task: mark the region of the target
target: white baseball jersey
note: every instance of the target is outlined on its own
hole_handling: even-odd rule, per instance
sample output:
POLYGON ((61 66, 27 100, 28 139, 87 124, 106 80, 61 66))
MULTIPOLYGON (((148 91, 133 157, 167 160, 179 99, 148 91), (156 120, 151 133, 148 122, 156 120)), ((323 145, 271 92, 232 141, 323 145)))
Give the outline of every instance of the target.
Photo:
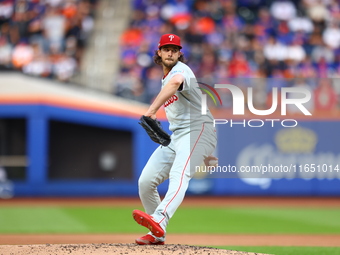
MULTIPOLYGON (((151 156, 143 170, 138 182, 140 198, 145 209, 146 213, 150 214, 153 218, 165 231, 169 221, 183 200, 190 181, 195 171, 196 167, 201 165, 204 159, 212 154, 216 146, 217 140, 215 129, 213 125, 213 118, 209 110, 206 115, 201 115, 201 92, 198 86, 195 76, 189 67, 183 63, 179 61, 162 81, 162 86, 165 86, 174 75, 181 74, 186 78, 180 88, 164 105, 167 117, 170 124, 170 130, 173 132, 169 146, 159 146, 151 156), (170 179, 167 193, 162 202, 156 187, 167 179, 170 179)), ((160 238, 154 237, 160 241, 165 241, 165 236, 160 238)))
POLYGON ((180 88, 164 105, 167 118, 170 124, 170 130, 173 131, 179 129, 187 128, 200 125, 205 122, 213 122, 213 117, 208 109, 206 116, 201 114, 201 98, 202 93, 198 86, 196 78, 194 74, 190 68, 185 64, 179 61, 170 71, 167 76, 162 79, 162 87, 166 85, 170 80, 174 76, 180 74, 184 76, 185 80, 180 88))

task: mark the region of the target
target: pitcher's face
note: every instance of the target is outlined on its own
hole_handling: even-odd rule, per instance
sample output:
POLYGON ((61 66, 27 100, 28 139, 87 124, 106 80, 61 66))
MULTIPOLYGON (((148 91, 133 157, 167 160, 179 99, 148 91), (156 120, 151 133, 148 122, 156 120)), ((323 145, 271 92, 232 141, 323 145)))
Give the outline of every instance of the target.
POLYGON ((178 46, 169 45, 165 45, 167 46, 163 46, 159 51, 158 49, 158 54, 161 58, 162 59, 162 63, 165 67, 170 68, 171 68, 177 64, 178 60, 182 53, 181 54, 180 50, 178 46))

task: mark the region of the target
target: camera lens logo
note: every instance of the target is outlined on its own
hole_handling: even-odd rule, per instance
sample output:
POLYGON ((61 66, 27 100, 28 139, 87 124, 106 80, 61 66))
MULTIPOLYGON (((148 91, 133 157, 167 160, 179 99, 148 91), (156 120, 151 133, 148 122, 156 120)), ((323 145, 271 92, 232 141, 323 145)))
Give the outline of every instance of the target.
POLYGON ((201 82, 196 82, 199 84, 203 86, 203 87, 198 87, 198 88, 206 93, 202 95, 202 106, 203 106, 202 110, 202 114, 206 112, 206 110, 207 109, 203 109, 205 105, 205 108, 206 108, 206 102, 207 100, 206 95, 209 95, 213 102, 214 102, 215 106, 217 106, 219 102, 220 107, 222 105, 222 101, 220 96, 217 91, 216 91, 214 87, 211 86, 201 82), (203 88, 204 86, 206 88, 203 88))

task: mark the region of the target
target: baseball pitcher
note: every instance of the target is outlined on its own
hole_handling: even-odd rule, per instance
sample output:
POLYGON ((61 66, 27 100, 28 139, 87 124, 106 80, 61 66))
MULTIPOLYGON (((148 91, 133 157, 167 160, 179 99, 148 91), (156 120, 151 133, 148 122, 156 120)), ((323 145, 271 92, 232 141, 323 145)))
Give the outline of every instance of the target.
POLYGON ((137 223, 149 229, 150 233, 137 239, 136 243, 142 245, 164 245, 167 225, 184 198, 190 179, 194 176, 195 166, 199 166, 211 159, 218 160, 212 154, 216 146, 217 140, 216 133, 213 123, 213 117, 209 110, 206 115, 201 115, 201 91, 198 87, 195 75, 189 67, 183 63, 183 56, 181 52, 181 47, 180 37, 173 34, 166 34, 161 36, 158 47, 153 60, 163 68, 162 89, 141 120, 141 124, 149 133, 152 126, 159 129, 159 125, 151 122, 156 119, 156 114, 160 107, 164 105, 166 114, 172 133, 170 139, 156 131, 150 136, 155 141, 158 136, 163 138, 161 144, 153 153, 144 168, 139 179, 139 195, 145 211, 133 210, 133 217, 137 223), (162 202, 156 187, 167 179, 169 179, 169 186, 167 192, 162 202))

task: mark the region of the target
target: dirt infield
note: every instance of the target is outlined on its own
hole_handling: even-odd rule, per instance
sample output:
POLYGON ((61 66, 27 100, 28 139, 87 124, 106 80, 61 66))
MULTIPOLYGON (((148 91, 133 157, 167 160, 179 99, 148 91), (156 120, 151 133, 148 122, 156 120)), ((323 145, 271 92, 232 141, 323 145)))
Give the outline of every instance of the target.
MULTIPOLYGON (((243 252, 222 250, 218 250, 211 248, 194 246, 192 245, 217 246, 225 246, 229 245, 244 246, 340 246, 340 235, 243 235, 237 234, 233 235, 211 234, 207 235, 197 234, 167 234, 166 246, 138 246, 133 244, 134 240, 140 234, 79 234, 75 235, 67 234, 50 234, 46 235, 26 234, 11 234, 7 235, 0 235, 0 254, 6 255, 15 254, 56 254, 60 255, 67 254, 182 254, 233 254, 245 255, 256 254, 243 252)), ((181 206, 186 207, 196 206, 221 207, 249 206, 292 207, 329 207, 340 208, 340 198, 246 198, 242 197, 222 198, 203 197, 195 198, 186 198, 181 206)), ((0 200, 0 206, 21 206, 25 205, 34 206, 137 206, 141 206, 140 201, 134 198, 104 198, 82 199, 76 198, 62 199, 58 198, 40 199, 22 199, 0 200)))
MULTIPOLYGON (((212 246, 226 246, 230 245, 243 246, 309 246, 340 247, 340 235, 282 235, 278 234, 274 235, 262 235, 258 234, 254 235, 248 234, 233 234, 235 235, 227 234, 167 234, 166 244, 173 244, 197 245, 212 246)), ((133 243, 136 238, 140 236, 140 234, 43 234, 9 234, 5 235, 0 235, 0 245, 17 245, 40 244, 63 244, 70 243, 74 244, 95 243, 133 243)))
POLYGON ((166 255, 170 254, 179 255, 189 254, 202 255, 214 254, 219 255, 262 255, 259 253, 242 252, 240 251, 224 250, 207 247, 203 247, 183 245, 179 245, 149 246, 139 246, 135 244, 106 244, 78 244, 56 245, 49 245, 51 244, 41 245, 7 246, 0 246, 0 254, 5 255, 30 255, 28 254, 37 255, 35 254, 44 255, 62 255, 66 254, 79 255, 90 255, 97 254, 95 255, 120 254, 135 254, 166 255))

